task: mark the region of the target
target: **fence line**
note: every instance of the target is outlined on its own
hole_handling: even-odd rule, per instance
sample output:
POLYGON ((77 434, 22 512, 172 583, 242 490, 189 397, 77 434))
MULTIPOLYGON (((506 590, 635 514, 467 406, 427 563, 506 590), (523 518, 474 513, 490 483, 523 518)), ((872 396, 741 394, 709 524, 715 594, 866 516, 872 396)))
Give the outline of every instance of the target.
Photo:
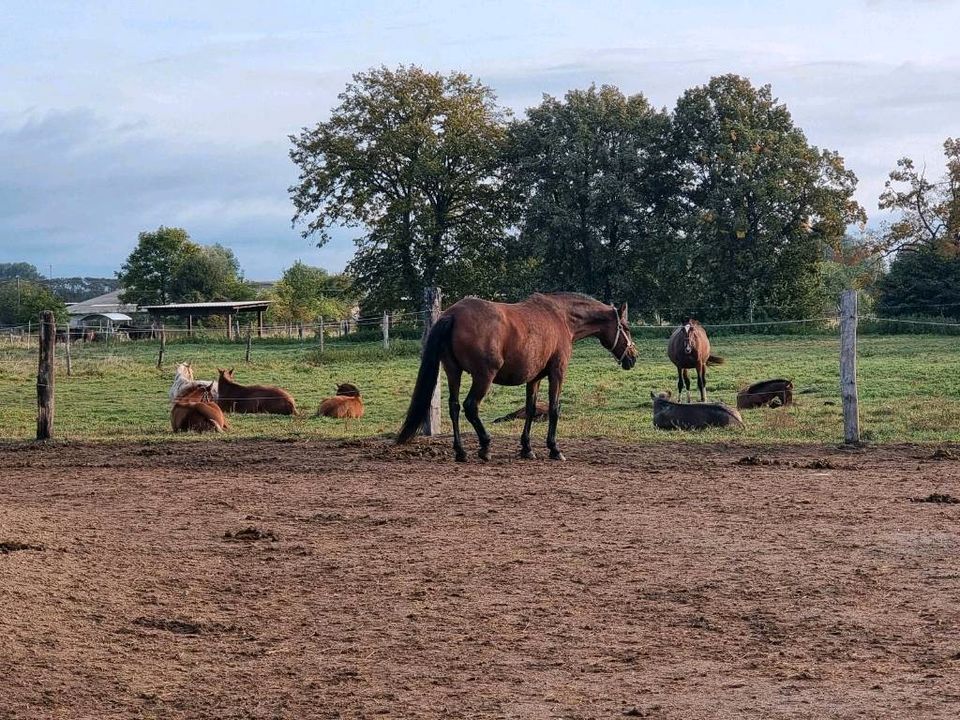
POLYGON ((916 325, 947 327, 960 327, 960 323, 952 322, 925 321, 905 319, 880 317, 873 315, 860 315, 860 319, 876 322, 883 322, 900 323, 916 325))

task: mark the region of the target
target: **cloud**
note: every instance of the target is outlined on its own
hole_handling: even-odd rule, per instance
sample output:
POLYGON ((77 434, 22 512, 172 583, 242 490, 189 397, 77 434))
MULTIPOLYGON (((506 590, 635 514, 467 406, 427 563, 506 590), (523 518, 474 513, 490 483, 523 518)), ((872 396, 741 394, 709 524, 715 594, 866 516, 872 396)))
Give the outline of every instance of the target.
POLYGON ((50 264, 68 274, 112 275, 135 245, 138 233, 162 225, 184 226, 199 243, 219 242, 234 248, 249 277, 273 278, 297 256, 312 264, 325 263, 333 269, 341 268, 350 252, 349 235, 343 234, 322 252, 290 226, 292 208, 285 189, 296 180, 296 169, 288 159, 285 139, 270 143, 222 144, 173 139, 159 135, 146 121, 112 123, 88 110, 33 114, 0 130, 0 248, 5 259, 30 261, 44 269, 50 264))

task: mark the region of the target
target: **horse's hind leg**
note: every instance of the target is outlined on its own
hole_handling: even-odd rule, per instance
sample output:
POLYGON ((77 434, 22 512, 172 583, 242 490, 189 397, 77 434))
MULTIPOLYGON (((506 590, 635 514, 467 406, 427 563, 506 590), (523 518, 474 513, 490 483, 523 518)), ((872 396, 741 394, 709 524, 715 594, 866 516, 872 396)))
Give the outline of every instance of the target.
POLYGON ((448 405, 453 433, 453 445, 455 453, 455 460, 463 463, 466 459, 466 454, 462 444, 460 428, 460 409, 459 396, 462 373, 462 369, 448 367, 445 363, 444 367, 448 381, 449 394, 448 405))
POLYGON ((491 386, 493 375, 485 377, 474 376, 472 384, 463 404, 464 413, 477 433, 480 446, 478 456, 483 460, 489 460, 490 456, 489 446, 491 439, 479 416, 479 405, 491 386))
MULTIPOLYGON (((681 378, 686 391, 687 404, 691 402, 690 397, 690 388, 691 386, 688 369, 684 368, 681 372, 681 378)), ((681 394, 683 390, 681 387, 681 394)))
POLYGON ((540 381, 540 378, 527 384, 526 389, 526 401, 525 410, 526 416, 523 431, 521 435, 521 457, 525 459, 536 459, 536 455, 530 446, 530 433, 533 420, 536 414, 536 403, 540 381))
POLYGON ((546 443, 549 450, 551 459, 563 461, 565 457, 559 449, 556 440, 557 423, 558 423, 560 408, 560 396, 563 380, 563 376, 565 368, 561 367, 551 371, 549 375, 549 423, 547 439, 546 443))

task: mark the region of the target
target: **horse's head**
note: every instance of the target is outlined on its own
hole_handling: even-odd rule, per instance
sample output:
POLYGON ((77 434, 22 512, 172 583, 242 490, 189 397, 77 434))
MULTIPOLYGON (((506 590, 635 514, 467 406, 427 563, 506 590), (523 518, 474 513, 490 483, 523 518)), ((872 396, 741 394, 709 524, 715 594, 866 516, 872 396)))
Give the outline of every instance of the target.
POLYGON ((611 304, 611 316, 603 344, 618 361, 623 369, 628 370, 635 366, 637 355, 637 351, 630 332, 628 322, 628 308, 627 303, 623 303, 618 309, 611 304))
POLYGON ((176 374, 185 380, 193 380, 194 378, 192 368, 190 362, 182 362, 177 364, 176 369, 176 374))
POLYGON ((336 393, 337 396, 345 396, 360 397, 360 390, 354 385, 349 383, 342 383, 337 386, 336 393))
POLYGON ((689 318, 680 326, 679 331, 683 345, 684 352, 689 355, 693 353, 696 347, 697 342, 696 337, 696 330, 700 325, 694 318, 689 318))
POLYGON ((228 382, 233 382, 233 375, 234 369, 232 368, 229 369, 217 368, 219 377, 219 380, 225 380, 228 382))

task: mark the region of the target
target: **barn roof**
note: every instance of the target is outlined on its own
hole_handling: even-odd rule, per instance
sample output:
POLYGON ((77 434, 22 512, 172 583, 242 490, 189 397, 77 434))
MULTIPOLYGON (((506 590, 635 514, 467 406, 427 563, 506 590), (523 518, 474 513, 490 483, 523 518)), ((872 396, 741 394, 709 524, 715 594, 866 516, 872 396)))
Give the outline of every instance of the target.
POLYGON ((250 301, 227 301, 188 303, 175 303, 160 305, 150 305, 140 306, 140 310, 148 312, 152 315, 177 315, 234 314, 242 312, 259 311, 266 310, 273 301, 267 300, 252 300, 250 301))

